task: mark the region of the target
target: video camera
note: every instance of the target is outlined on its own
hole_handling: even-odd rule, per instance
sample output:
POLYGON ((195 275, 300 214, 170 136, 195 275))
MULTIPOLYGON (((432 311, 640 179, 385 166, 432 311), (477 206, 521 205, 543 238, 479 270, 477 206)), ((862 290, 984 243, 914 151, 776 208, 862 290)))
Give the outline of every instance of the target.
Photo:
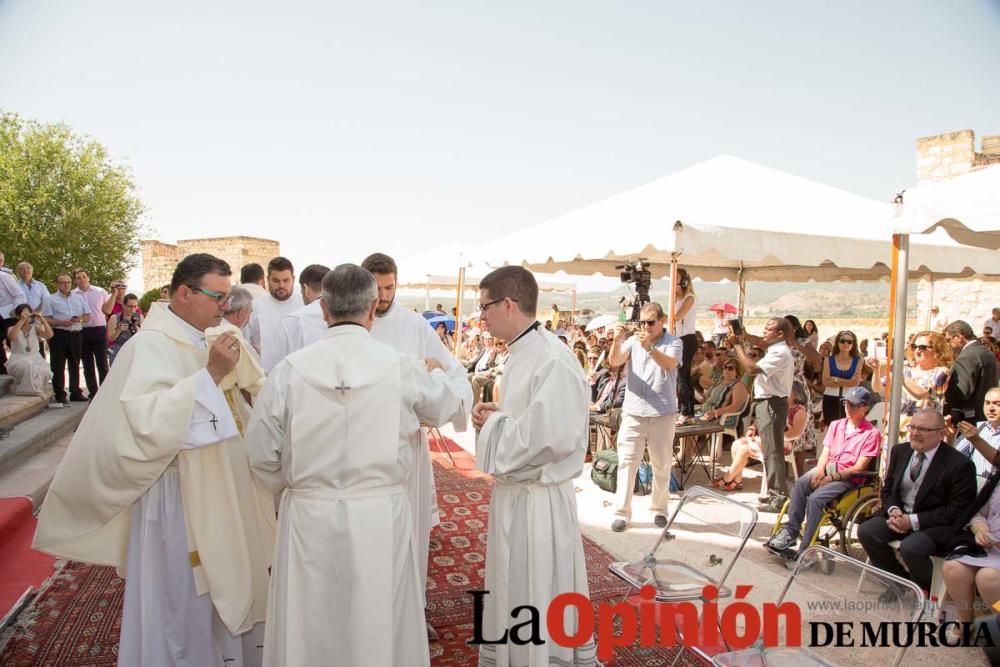
POLYGON ((620 279, 622 283, 634 285, 636 294, 632 301, 624 301, 624 306, 631 309, 631 315, 628 322, 638 322, 640 318, 640 312, 643 305, 650 302, 651 274, 647 267, 649 260, 645 258, 640 258, 636 260, 629 260, 615 268, 620 270, 620 279))

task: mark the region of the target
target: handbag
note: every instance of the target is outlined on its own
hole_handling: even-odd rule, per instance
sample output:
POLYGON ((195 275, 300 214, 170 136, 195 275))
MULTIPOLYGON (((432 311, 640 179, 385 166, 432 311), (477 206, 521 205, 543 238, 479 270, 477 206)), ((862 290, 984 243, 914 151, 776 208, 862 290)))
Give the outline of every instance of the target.
MULTIPOLYGON (((593 483, 603 490, 613 494, 617 492, 617 477, 619 464, 617 450, 610 448, 597 452, 593 457, 593 465, 591 475, 593 483)), ((645 456, 636 474, 634 490, 634 495, 647 495, 651 493, 652 479, 653 475, 651 465, 645 456)))

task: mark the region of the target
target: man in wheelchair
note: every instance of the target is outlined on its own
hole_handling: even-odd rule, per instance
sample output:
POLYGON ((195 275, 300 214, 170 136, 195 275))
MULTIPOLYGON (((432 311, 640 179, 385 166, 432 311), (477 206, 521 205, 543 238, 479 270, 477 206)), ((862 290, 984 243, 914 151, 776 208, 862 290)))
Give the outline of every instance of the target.
POLYGON ((764 545, 771 551, 788 559, 798 555, 791 548, 799 538, 799 529, 805 519, 805 528, 801 534, 801 550, 809 546, 819 526, 826 505, 865 481, 856 474, 866 471, 872 461, 877 460, 882 442, 881 432, 865 418, 872 401, 872 393, 859 385, 847 391, 842 398, 847 417, 833 422, 826 432, 823 450, 814 469, 808 471, 795 482, 787 510, 788 522, 764 545))

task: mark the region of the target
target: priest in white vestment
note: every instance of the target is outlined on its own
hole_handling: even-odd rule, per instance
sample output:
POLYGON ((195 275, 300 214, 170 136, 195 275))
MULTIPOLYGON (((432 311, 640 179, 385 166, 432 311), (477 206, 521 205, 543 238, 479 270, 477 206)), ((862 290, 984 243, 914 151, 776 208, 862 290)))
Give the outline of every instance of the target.
POLYGON ((306 267, 300 275, 300 284, 302 299, 305 305, 282 318, 278 334, 276 355, 283 359, 289 354, 317 341, 325 334, 327 326, 322 314, 319 299, 322 293, 322 280, 329 271, 329 267, 315 264, 306 267))
POLYGON ((308 665, 423 666, 430 662, 406 482, 412 462, 411 436, 421 422, 440 425, 456 411, 460 402, 436 360, 425 363, 375 340, 369 333, 377 304, 376 281, 366 269, 347 264, 337 267, 325 277, 321 308, 330 327, 322 340, 290 355, 276 366, 257 400, 246 439, 252 468, 271 491, 282 492, 277 540, 268 605, 264 665, 270 667, 308 665))
MULTIPOLYGON (((510 354, 500 387, 498 403, 479 403, 473 410, 473 425, 479 430, 476 446, 477 468, 494 476, 495 484, 490 505, 487 538, 483 637, 491 641, 502 637, 510 627, 526 620, 524 615, 512 619, 512 612, 521 605, 532 605, 541 612, 541 643, 480 645, 479 666, 595 665, 595 646, 593 640, 576 649, 559 646, 547 634, 544 611, 555 596, 570 592, 590 596, 573 480, 581 473, 588 444, 589 386, 578 362, 568 347, 536 321, 538 286, 530 271, 510 265, 490 273, 480 282, 481 319, 492 335, 508 341, 510 354)), ((566 634, 575 635, 577 618, 565 621, 566 634)))
MULTIPOLYGON (((395 303, 397 267, 392 258, 380 253, 375 253, 366 258, 361 265, 374 275, 378 285, 379 302, 371 332, 373 338, 419 360, 436 359, 441 365, 454 392, 461 397, 461 404, 447 419, 457 432, 464 432, 467 427, 469 410, 473 404, 471 387, 465 367, 454 357, 422 316, 395 303)), ((423 591, 426 587, 430 535, 432 528, 440 523, 440 519, 428 440, 424 429, 418 428, 412 433, 413 467, 407 483, 418 546, 418 557, 423 591)))
POLYGON ((183 665, 230 667, 260 664, 268 577, 275 525, 272 495, 251 475, 241 434, 250 414, 240 392, 256 393, 263 385, 263 375, 238 333, 215 331, 206 339, 206 331, 220 324, 230 288, 228 264, 210 255, 196 253, 179 262, 172 279, 170 303, 154 303, 140 331, 121 349, 101 391, 89 407, 55 475, 41 510, 34 545, 37 550, 80 561, 115 566, 126 579, 119 659, 119 666, 168 667, 183 665))
POLYGON ((253 311, 249 325, 252 335, 259 336, 259 350, 265 372, 269 372, 284 356, 279 341, 282 319, 302 306, 302 302, 294 296, 294 271, 292 263, 284 257, 275 257, 269 263, 267 269, 267 295, 255 298, 253 311))

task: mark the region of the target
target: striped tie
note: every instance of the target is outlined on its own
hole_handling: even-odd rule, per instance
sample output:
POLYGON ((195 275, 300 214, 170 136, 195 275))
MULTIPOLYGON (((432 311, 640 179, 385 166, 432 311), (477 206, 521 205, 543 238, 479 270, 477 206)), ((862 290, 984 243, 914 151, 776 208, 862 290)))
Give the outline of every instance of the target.
POLYGON ((921 473, 924 463, 926 457, 924 453, 920 453, 918 452, 915 457, 913 462, 911 465, 909 475, 911 482, 915 482, 917 480, 921 473))

